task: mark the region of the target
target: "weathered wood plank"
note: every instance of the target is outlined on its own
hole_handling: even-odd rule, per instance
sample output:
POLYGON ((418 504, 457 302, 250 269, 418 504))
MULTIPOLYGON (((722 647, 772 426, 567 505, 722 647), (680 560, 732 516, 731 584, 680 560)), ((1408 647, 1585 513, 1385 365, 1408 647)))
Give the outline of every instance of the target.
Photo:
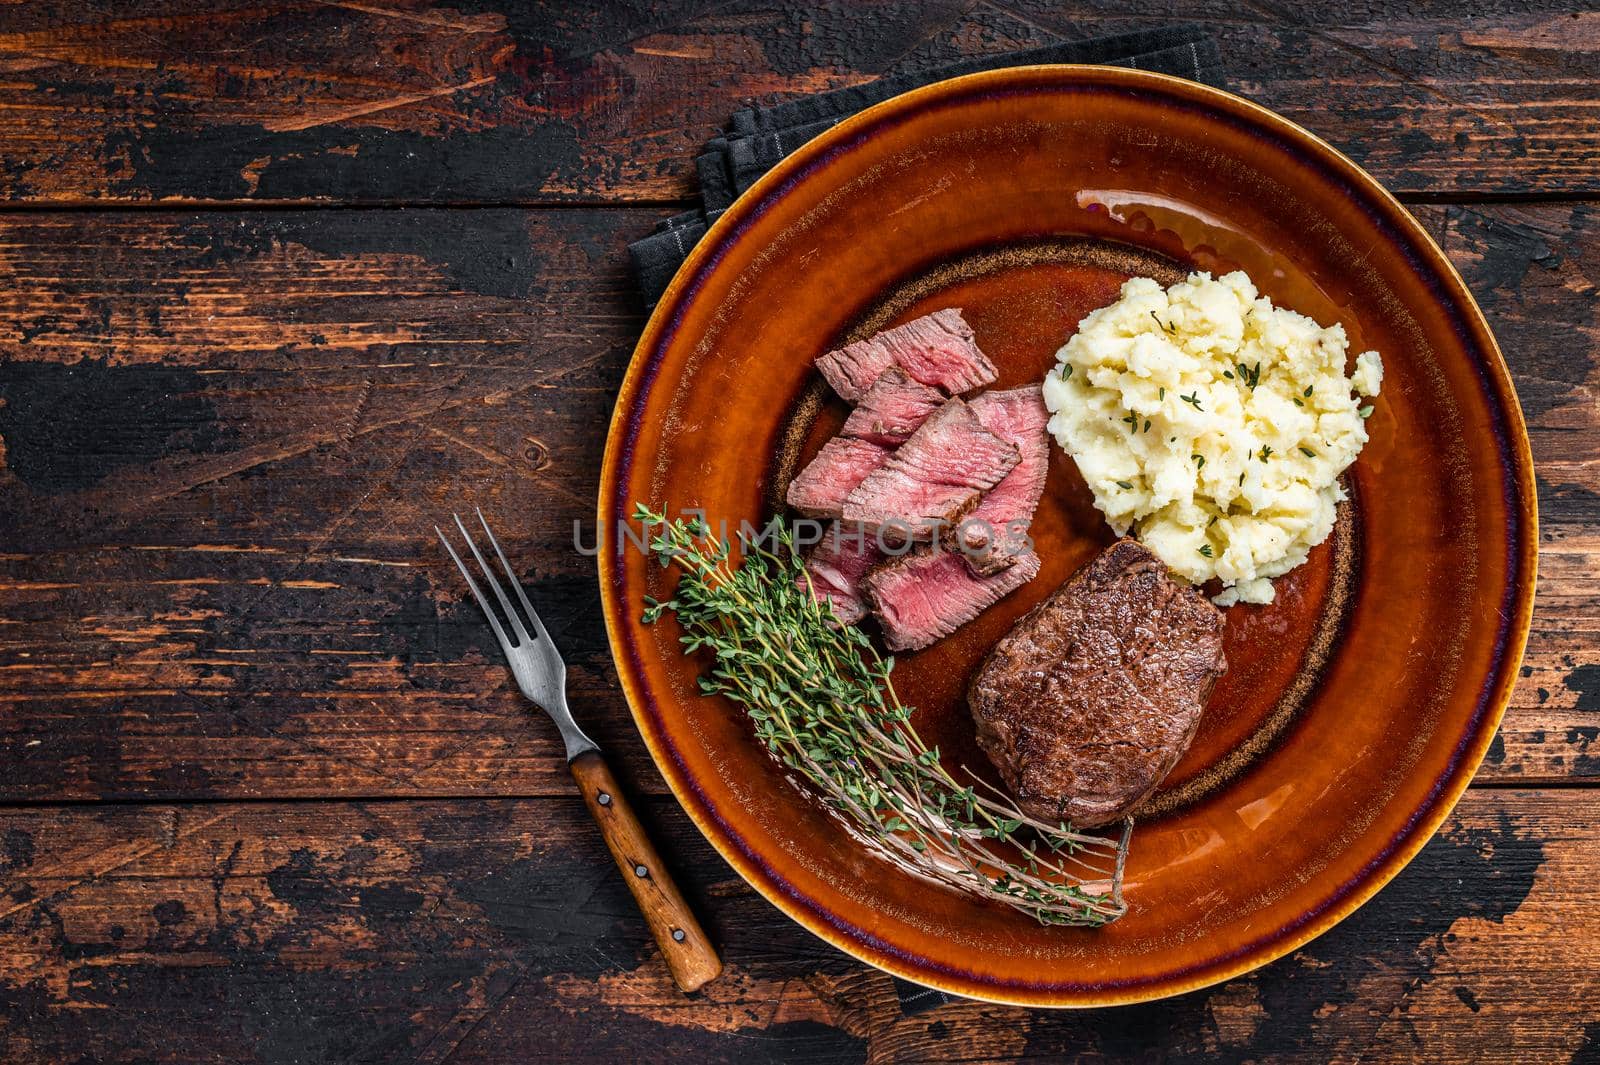
MULTIPOLYGON (((434 540, 432 525, 452 509, 481 503, 498 521, 571 661, 575 707, 640 788, 661 790, 614 686, 591 562, 573 549, 573 523, 591 520, 604 427, 641 318, 621 267, 621 247, 653 211, 475 211, 56 214, 0 221, 0 538, 0 800, 286 796, 568 794, 571 786, 549 726, 512 692, 489 635, 434 540)), ((1420 209, 1480 296, 1503 341, 1529 416, 1542 480, 1544 561, 1528 664, 1482 779, 1507 782, 1594 779, 1600 770, 1600 632, 1595 628, 1600 521, 1596 213, 1584 204, 1420 209)))
POLYGON ((692 998, 678 993, 577 799, 44 808, 0 811, 0 1056, 8 1061, 197 1062, 545 1062, 632 1061, 647 1045, 654 1060, 693 1062, 973 1062, 1301 1060, 1567 1061, 1600 1048, 1600 979, 1592 945, 1600 936, 1600 792, 1473 791, 1438 838, 1373 901, 1334 931, 1260 973, 1165 1003, 1107 1011, 1052 1013, 961 1003, 908 1019, 900 1014, 887 978, 832 951, 754 895, 713 853, 668 799, 642 804, 728 961, 727 974, 692 998))
POLYGON ((574 522, 590 522, 605 425, 639 320, 618 259, 625 235, 648 225, 648 215, 469 212, 16 218, 0 230, 5 360, 1 529, 8 603, 0 684, 7 702, 2 792, 12 795, 356 794, 454 792, 463 776, 506 794, 571 784, 546 727, 507 686, 503 663, 433 536, 433 525, 458 508, 485 507, 535 574, 531 586, 569 657, 573 701, 602 742, 625 751, 623 775, 636 775, 643 758, 606 680, 609 664, 590 563, 572 550, 574 522))
POLYGON ((1489 318, 1513 374, 1529 427, 1540 487, 1541 563, 1534 621, 1522 674, 1498 739, 1478 779, 1513 780, 1595 779, 1600 776, 1600 747, 1590 750, 1600 732, 1600 585, 1596 582, 1600 513, 1600 323, 1593 294, 1600 277, 1600 251, 1593 236, 1600 219, 1591 203, 1556 206, 1479 208, 1453 207, 1421 211, 1466 279, 1489 318))
POLYGON ((690 156, 745 100, 781 98, 869 80, 886 72, 930 68, 953 59, 1193 19, 1214 28, 1241 91, 1324 134, 1400 192, 1420 194, 1600 191, 1593 85, 1600 74, 1600 16, 1571 2, 1500 2, 1463 9, 1392 0, 1315 13, 1272 2, 1230 14, 1197 0, 1138 15, 1115 3, 1062 8, 1039 0, 769 4, 746 0, 636 0, 590 16, 555 5, 434 5, 425 0, 351 4, 176 0, 123 7, 75 1, 0 6, 0 195, 12 202, 111 200, 418 202, 434 203, 683 198, 692 192, 690 156))

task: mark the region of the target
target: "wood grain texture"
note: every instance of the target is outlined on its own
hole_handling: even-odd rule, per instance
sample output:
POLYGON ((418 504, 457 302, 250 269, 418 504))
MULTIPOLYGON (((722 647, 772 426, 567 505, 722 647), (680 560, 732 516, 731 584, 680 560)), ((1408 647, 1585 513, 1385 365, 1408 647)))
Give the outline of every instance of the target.
POLYGON ((599 828, 615 864, 634 899, 679 990, 695 992, 722 972, 723 965, 701 926, 602 755, 592 749, 577 756, 569 767, 586 807, 599 828))
POLYGON ((4 792, 16 796, 455 793, 461 773, 503 794, 572 788, 550 726, 509 687, 504 663, 431 530, 451 510, 478 503, 500 526, 568 662, 573 702, 609 710, 584 721, 602 745, 630 754, 618 771, 634 780, 645 766, 612 689, 591 564, 572 549, 574 522, 592 523, 594 480, 614 392, 639 321, 619 263, 622 245, 649 217, 473 212, 11 218, 0 294, 5 310, 3 537, 10 615, 5 653, 4 792), (181 720, 186 738, 174 746, 123 741, 181 720), (160 605, 138 604, 145 588, 160 589, 160 605))
POLYGON ((874 1063, 946 1062, 1404 1060, 1511 1062, 1581 1061, 1600 1048, 1600 981, 1590 945, 1600 936, 1600 791, 1471 791, 1443 831, 1397 879, 1352 918, 1294 955, 1230 984, 1149 1006, 1055 1013, 962 1003, 910 1018, 900 1015, 888 978, 827 948, 756 896, 714 855, 670 799, 640 804, 726 952, 728 973, 690 998, 677 991, 578 799, 84 807, 0 811, 0 1058, 8 1060, 303 1062, 602 1062, 619 1061, 874 1063))
POLYGON ((136 5, 66 0, 58 3, 0 5, 0 194, 13 203, 170 200, 455 203, 680 199, 693 194, 691 156, 745 101, 780 99, 972 56, 1193 19, 1214 30, 1238 90, 1325 135, 1402 194, 1600 192, 1593 85, 1600 72, 1600 14, 1550 0, 1500 0, 1463 7, 1397 0, 1315 9, 1269 0, 1234 6, 1187 0, 1145 13, 1098 1, 1066 8, 1040 0, 816 0, 775 6, 755 0, 627 0, 594 14, 566 5, 438 4, 414 0, 348 3, 169 0, 136 5))
MULTIPOLYGON (((433 537, 432 524, 453 509, 478 502, 495 518, 570 663, 574 699, 625 781, 651 794, 662 790, 614 685, 590 560, 572 546, 576 521, 589 548, 602 430, 641 319, 622 268, 622 245, 655 217, 651 211, 478 211, 48 214, 0 219, 0 552, 0 579, 9 603, 0 641, 0 798, 18 800, 234 797, 568 795, 571 785, 552 730, 513 690, 492 639, 433 537)), ((1594 207, 1581 204, 1418 208, 1481 299, 1503 343, 1531 425, 1544 511, 1540 589, 1526 666, 1482 780, 1508 783, 1583 780, 1600 776, 1595 570, 1600 556, 1600 346, 1593 295, 1600 271, 1594 207)))

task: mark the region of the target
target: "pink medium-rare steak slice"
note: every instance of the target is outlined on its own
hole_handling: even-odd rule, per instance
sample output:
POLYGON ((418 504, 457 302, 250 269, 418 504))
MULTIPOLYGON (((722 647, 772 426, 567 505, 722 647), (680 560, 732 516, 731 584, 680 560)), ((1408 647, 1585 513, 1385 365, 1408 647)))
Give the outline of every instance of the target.
MULTIPOLYGON (((873 537, 854 530, 847 531, 834 523, 807 557, 805 567, 812 593, 818 600, 830 605, 838 622, 843 625, 853 625, 865 616, 866 608, 862 584, 868 572, 884 558, 873 537)), ((803 587, 806 578, 800 578, 803 587)))
POLYGON ((786 496, 788 504, 807 516, 825 519, 841 517, 845 500, 856 487, 889 457, 889 450, 867 441, 843 437, 835 437, 827 442, 812 461, 791 481, 786 496))
POLYGON ((1049 440, 1046 429, 1049 416, 1038 384, 1008 390, 984 392, 968 402, 984 428, 1017 447, 1021 460, 964 518, 953 540, 977 575, 989 575, 1011 564, 1018 552, 1024 549, 1026 532, 1042 495, 1048 470, 1049 440))
POLYGON ((929 540, 939 528, 951 529, 979 500, 1021 461, 1017 447, 985 429, 968 404, 958 398, 949 400, 880 466, 868 472, 845 499, 841 517, 894 540, 929 540))
POLYGON ((974 576, 959 553, 922 547, 905 556, 890 559, 870 572, 864 582, 866 597, 881 626, 887 646, 895 652, 924 648, 976 618, 980 613, 1036 576, 1041 562, 1031 551, 1018 557, 1012 565, 989 577, 974 576))
POLYGON ((1175 580, 1157 557, 1135 540, 1122 539, 1103 552, 1030 613, 993 648, 969 686, 969 705, 976 722, 978 743, 994 763, 1023 811, 1040 820, 1093 828, 1124 817, 1157 787, 1189 746, 1214 683, 1225 670, 1222 614, 1197 591, 1175 580))
POLYGON ((972 331, 957 308, 941 310, 828 353, 817 359, 817 367, 834 389, 846 402, 857 403, 889 366, 900 366, 913 380, 957 394, 991 383, 998 374, 995 367, 976 345, 972 331))
POLYGON ((915 381, 896 365, 883 371, 863 396, 841 430, 842 435, 866 440, 884 446, 895 446, 905 442, 948 398, 940 389, 915 381))

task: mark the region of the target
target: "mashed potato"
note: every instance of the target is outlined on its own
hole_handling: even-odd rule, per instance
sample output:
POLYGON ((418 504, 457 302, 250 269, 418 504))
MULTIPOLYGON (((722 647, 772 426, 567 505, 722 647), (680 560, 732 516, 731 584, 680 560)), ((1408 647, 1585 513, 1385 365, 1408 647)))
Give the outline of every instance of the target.
POLYGON ((1351 394, 1376 395, 1383 369, 1377 352, 1360 354, 1351 377, 1345 375, 1347 340, 1341 324, 1326 328, 1261 296, 1243 272, 1216 278, 1200 272, 1166 290, 1148 277, 1128 280, 1117 302, 1092 312, 1057 354, 1058 366, 1044 381, 1043 398, 1051 413, 1050 431, 1075 461, 1095 496, 1096 505, 1119 534, 1133 528, 1136 536, 1179 574, 1197 585, 1215 577, 1225 586, 1216 603, 1270 603, 1275 595, 1270 579, 1299 565, 1332 531, 1336 505, 1345 495, 1337 480, 1368 440, 1363 418, 1371 410, 1351 394))

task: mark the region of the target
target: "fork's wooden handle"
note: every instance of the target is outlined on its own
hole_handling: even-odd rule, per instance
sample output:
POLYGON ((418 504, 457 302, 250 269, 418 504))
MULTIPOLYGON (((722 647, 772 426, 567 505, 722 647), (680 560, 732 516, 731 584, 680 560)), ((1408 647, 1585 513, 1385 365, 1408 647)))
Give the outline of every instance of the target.
POLYGON ((694 991, 720 974, 722 963, 646 835, 601 755, 594 750, 575 757, 569 766, 588 807, 655 938, 678 986, 685 992, 694 991))

